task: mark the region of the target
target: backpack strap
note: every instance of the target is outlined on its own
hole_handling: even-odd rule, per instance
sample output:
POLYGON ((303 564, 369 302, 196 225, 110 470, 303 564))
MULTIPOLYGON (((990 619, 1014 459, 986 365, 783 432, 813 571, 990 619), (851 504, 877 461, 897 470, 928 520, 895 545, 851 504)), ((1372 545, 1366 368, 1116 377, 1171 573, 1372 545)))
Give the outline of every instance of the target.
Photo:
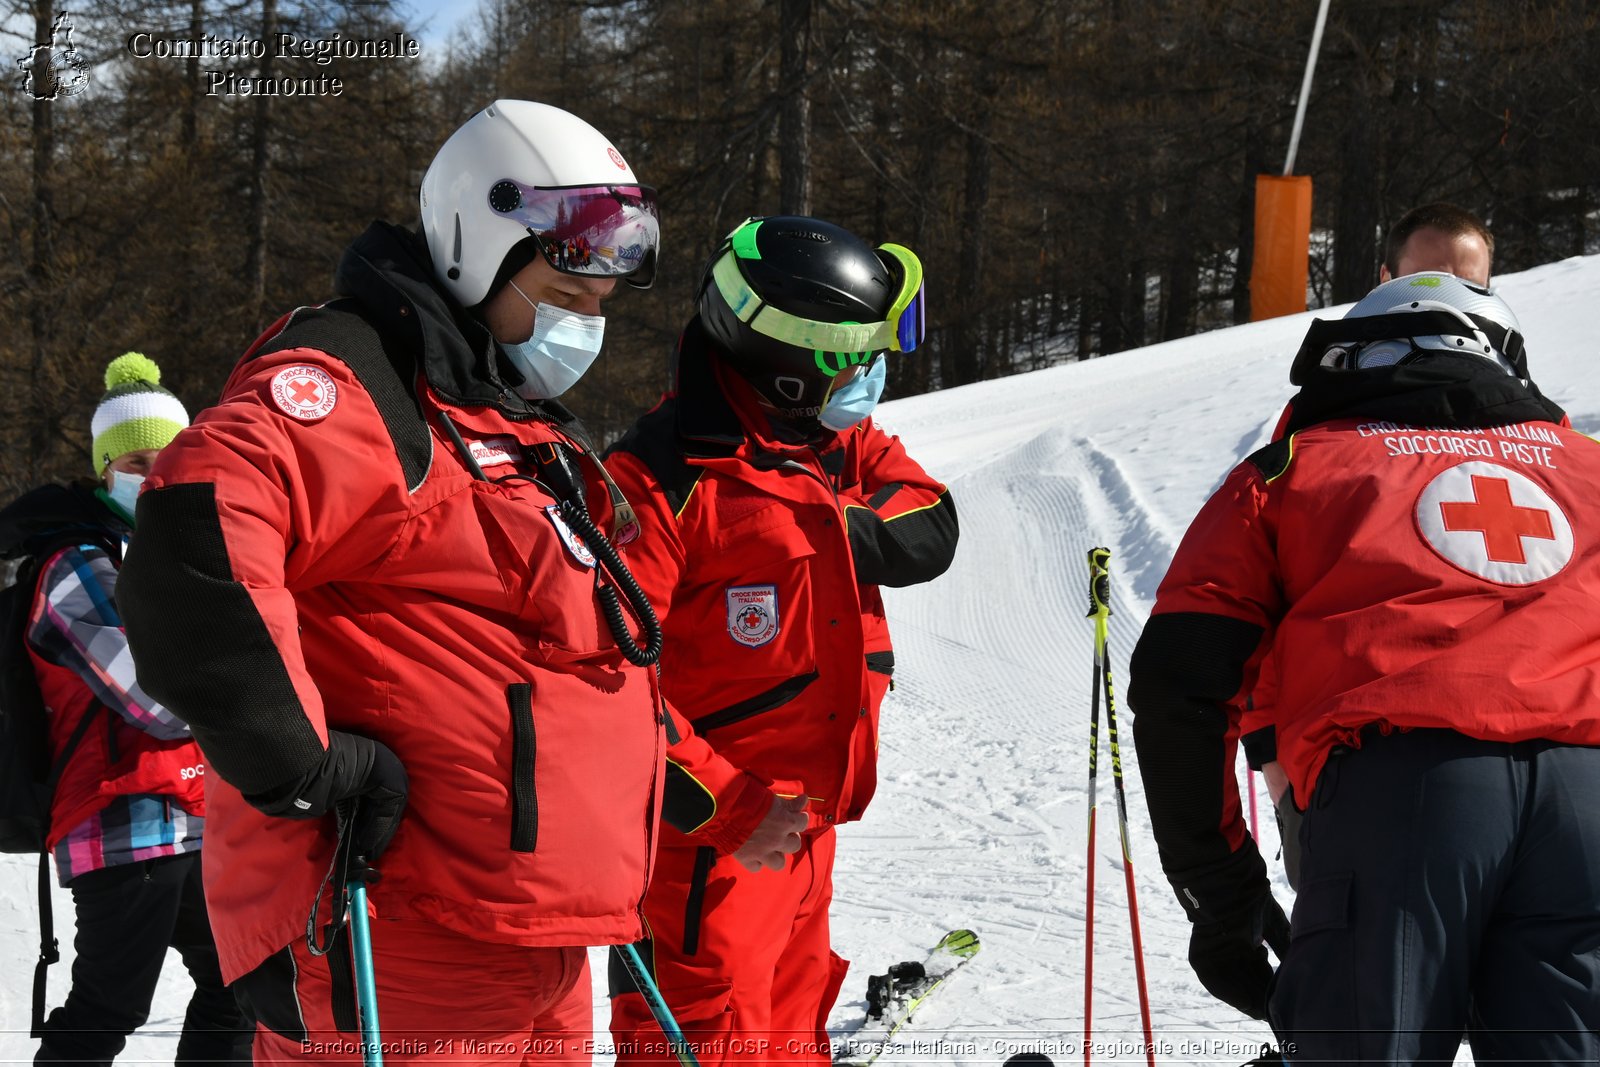
POLYGON ((44 1036, 44 1011, 47 994, 47 969, 59 959, 59 946, 54 934, 49 869, 49 852, 42 849, 39 855, 37 888, 40 920, 40 952, 34 972, 30 1036, 35 1040, 44 1036))
MULTIPOLYGON (((47 993, 47 971, 50 966, 60 960, 59 944, 54 934, 52 897, 49 874, 49 849, 42 846, 39 855, 37 891, 40 922, 40 948, 34 974, 30 1036, 36 1040, 43 1036, 44 1015, 47 993)), ((82 716, 50 773, 47 782, 47 795, 52 795, 70 757, 96 717, 94 708, 82 716)))
MULTIPOLYGON (((59 943, 54 932, 52 895, 50 881, 49 849, 41 842, 37 879, 37 896, 40 926, 40 945, 34 973, 30 1036, 35 1039, 42 1038, 44 1030, 48 967, 60 960, 59 943)), ((34 584, 32 596, 38 596, 37 585, 42 578, 43 562, 60 550, 76 544, 93 545, 105 550, 115 561, 120 554, 102 531, 84 537, 84 531, 73 531, 49 536, 38 542, 39 550, 29 558, 20 578, 34 584)), ((44 796, 52 797, 70 759, 91 725, 98 717, 96 708, 91 708, 81 717, 60 754, 51 767, 45 782, 44 796)))

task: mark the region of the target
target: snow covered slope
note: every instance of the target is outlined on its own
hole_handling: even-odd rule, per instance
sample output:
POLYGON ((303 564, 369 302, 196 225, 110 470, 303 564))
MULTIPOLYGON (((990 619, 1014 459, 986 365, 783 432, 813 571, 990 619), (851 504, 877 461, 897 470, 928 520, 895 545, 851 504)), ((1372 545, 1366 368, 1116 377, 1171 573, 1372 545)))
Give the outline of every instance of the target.
MULTIPOLYGON (((878 420, 953 490, 961 517, 962 543, 951 572, 928 586, 886 592, 897 648, 896 689, 885 705, 879 791, 865 822, 842 829, 834 912, 836 949, 855 963, 829 1025, 841 1031, 863 1011, 866 976, 902 959, 919 958, 948 928, 969 926, 982 935, 984 948, 918 1015, 902 1052, 879 1063, 994 1063, 1023 1048, 1039 1048, 1064 1063, 1082 1059, 1087 754, 1092 628, 1085 618, 1086 548, 1104 544, 1113 550, 1112 664, 1118 684, 1160 578, 1191 516, 1232 465, 1264 441, 1287 398, 1289 360, 1314 314, 1336 318, 1342 308, 1229 329, 1101 359, 896 402, 883 407, 878 420)), ((1131 742, 1123 746, 1133 853, 1158 1057, 1162 1064, 1239 1064, 1253 1056, 1269 1032, 1205 995, 1185 963, 1188 926, 1159 871, 1131 742)), ((1498 289, 1522 320, 1534 376, 1580 430, 1600 435, 1600 396, 1591 362, 1596 330, 1582 321, 1600 295, 1600 256, 1553 264, 1499 280, 1498 289)), ((1097 859, 1096 1063, 1139 1063, 1140 1025, 1108 760, 1102 755, 1097 859)), ((26 1028, 37 929, 31 862, 25 857, 0 858, 0 1064, 32 1059, 26 1028)), ((170 957, 150 1023, 118 1062, 170 1062, 189 987, 176 955, 170 957)), ((1272 858, 1278 843, 1263 789, 1261 838, 1286 908, 1293 898, 1272 858)), ((71 896, 57 890, 57 917, 70 942, 71 896)), ((52 1003, 65 996, 68 963, 52 968, 52 1003)), ((597 974, 597 1026, 604 1039, 605 1013, 597 974)))

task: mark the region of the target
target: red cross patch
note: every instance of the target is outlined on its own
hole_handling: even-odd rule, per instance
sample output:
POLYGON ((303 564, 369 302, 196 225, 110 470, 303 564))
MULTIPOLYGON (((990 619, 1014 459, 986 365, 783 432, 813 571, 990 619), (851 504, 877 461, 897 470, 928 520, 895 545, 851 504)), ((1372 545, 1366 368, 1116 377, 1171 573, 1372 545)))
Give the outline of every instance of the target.
POLYGON ((1418 497, 1415 513, 1418 528, 1430 548, 1455 567, 1494 583, 1525 586, 1552 577, 1565 568, 1574 553, 1574 534, 1568 517, 1545 489, 1528 476, 1516 470, 1489 462, 1468 462, 1452 467, 1433 478, 1418 497))
POLYGON ((779 632, 778 595, 776 585, 767 585, 729 587, 725 590, 728 634, 739 644, 751 648, 758 648, 771 642, 779 632))
POLYGON ((271 396, 279 408, 287 414, 302 421, 314 421, 322 419, 333 411, 337 400, 338 388, 333 379, 320 368, 307 365, 286 367, 274 376, 270 385, 271 396))

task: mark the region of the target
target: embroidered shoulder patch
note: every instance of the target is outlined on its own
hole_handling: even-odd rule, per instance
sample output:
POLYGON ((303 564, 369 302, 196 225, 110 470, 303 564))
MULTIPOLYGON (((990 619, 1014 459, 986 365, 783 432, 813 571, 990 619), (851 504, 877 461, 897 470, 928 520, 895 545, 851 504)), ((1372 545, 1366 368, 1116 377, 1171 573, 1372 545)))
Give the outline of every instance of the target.
POLYGON ((773 640, 779 632, 779 614, 776 585, 763 585, 730 587, 726 589, 727 626, 730 636, 741 645, 752 648, 761 647, 773 640))
POLYGON ((275 375, 270 384, 270 392, 273 400, 284 413, 302 421, 317 421, 329 415, 336 407, 338 387, 332 378, 320 368, 307 365, 286 367, 275 375))

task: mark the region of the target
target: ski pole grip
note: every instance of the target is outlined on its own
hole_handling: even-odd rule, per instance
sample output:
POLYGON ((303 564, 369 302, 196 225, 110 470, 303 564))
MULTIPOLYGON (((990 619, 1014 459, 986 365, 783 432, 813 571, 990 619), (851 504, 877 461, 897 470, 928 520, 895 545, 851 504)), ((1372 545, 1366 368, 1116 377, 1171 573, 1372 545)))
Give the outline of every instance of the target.
POLYGON ((1109 548, 1098 547, 1089 549, 1087 555, 1089 571, 1089 609, 1086 616, 1093 617, 1100 614, 1111 615, 1110 602, 1109 561, 1111 554, 1109 548))

